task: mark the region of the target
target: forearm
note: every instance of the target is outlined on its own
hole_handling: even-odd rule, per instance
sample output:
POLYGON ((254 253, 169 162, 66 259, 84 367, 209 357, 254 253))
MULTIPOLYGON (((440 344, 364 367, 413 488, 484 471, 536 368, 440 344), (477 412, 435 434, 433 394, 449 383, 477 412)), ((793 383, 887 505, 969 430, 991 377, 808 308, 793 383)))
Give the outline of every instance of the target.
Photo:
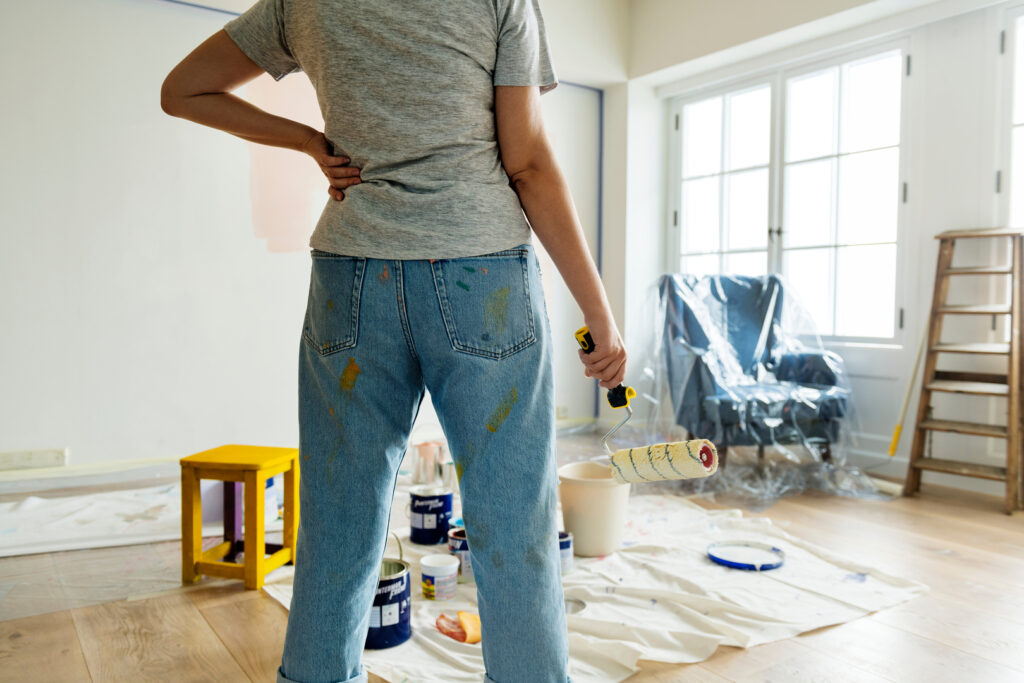
POLYGON ((307 125, 269 113, 230 93, 208 93, 165 101, 163 110, 168 114, 227 132, 252 142, 291 149, 300 150, 304 142, 317 133, 315 129, 307 125))
POLYGON ((601 316, 612 317, 601 280, 587 246, 583 231, 566 181, 556 163, 552 162, 543 166, 530 169, 516 175, 512 184, 531 226, 555 264, 572 295, 581 309, 585 320, 592 321, 601 316))

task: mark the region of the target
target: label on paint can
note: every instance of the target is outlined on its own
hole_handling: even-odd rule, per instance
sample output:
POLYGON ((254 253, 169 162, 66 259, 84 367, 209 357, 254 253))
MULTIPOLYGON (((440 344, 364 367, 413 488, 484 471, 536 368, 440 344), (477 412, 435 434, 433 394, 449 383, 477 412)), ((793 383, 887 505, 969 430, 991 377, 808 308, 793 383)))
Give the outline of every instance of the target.
POLYGON ((422 575, 422 589, 424 598, 438 600, 445 600, 455 597, 457 584, 457 573, 441 576, 422 575))
POLYGON ((451 490, 440 487, 424 486, 415 486, 410 491, 410 506, 409 510, 410 526, 410 540, 415 543, 425 545, 434 545, 444 543, 449 529, 449 521, 452 512, 453 494, 451 490))
POLYGON ((561 564, 561 568, 562 574, 568 573, 573 567, 573 538, 571 532, 559 532, 559 549, 561 564))

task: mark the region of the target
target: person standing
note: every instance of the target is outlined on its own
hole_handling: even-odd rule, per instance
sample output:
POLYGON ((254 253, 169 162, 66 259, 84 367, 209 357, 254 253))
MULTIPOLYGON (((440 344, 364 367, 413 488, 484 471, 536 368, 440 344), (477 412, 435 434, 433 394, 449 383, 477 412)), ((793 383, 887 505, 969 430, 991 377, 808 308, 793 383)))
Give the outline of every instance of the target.
POLYGON ((544 130, 539 96, 557 86, 538 0, 260 0, 191 52, 165 79, 160 96, 164 112, 259 143, 308 153, 326 175, 330 197, 310 239, 311 277, 299 357, 300 521, 293 596, 278 681, 366 681, 360 660, 386 537, 396 478, 424 392, 428 389, 456 464, 478 595, 486 681, 502 683, 568 681, 568 649, 557 540, 557 471, 554 422, 552 342, 532 235, 539 237, 580 308, 596 345, 591 355, 580 354, 585 374, 609 389, 624 380, 627 356, 566 184, 544 130), (324 132, 261 110, 230 93, 265 71, 277 80, 303 70, 315 88, 325 123, 324 132))

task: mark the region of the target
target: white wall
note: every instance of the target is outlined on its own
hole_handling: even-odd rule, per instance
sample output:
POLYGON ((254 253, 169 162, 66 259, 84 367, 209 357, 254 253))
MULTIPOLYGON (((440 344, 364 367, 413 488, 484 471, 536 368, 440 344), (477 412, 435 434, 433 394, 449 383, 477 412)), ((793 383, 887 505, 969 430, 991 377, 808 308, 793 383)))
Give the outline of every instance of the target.
MULTIPOLYGON (((0 86, 6 94, 0 149, 4 149, 0 200, 0 452, 69 448, 71 464, 178 456, 230 442, 288 446, 297 443, 296 366, 308 281, 308 256, 269 238, 250 208, 273 190, 298 202, 297 218, 326 198, 325 187, 285 191, 303 157, 294 153, 272 156, 230 135, 165 115, 159 106, 159 87, 167 73, 187 53, 230 20, 232 15, 159 0, 41 0, 17 5, 0 24, 0 54, 11 64, 26 65, 0 74, 0 86), (45 25, 47 41, 35 39, 45 25)), ((560 2, 547 19, 560 78, 585 83, 623 76, 626 35, 619 2, 560 2)), ((591 146, 573 159, 586 162, 572 174, 591 186, 589 197, 581 186, 577 199, 588 230, 596 230, 597 93, 567 86, 543 99, 567 103, 560 145, 568 148, 589 136, 591 146), (576 117, 573 106, 587 108, 576 117)), ((571 392, 590 393, 573 355, 574 364, 560 363, 570 416, 580 403, 588 415, 590 404, 571 392)), ((254 82, 241 91, 242 97, 266 96, 266 84, 254 82)), ((305 77, 294 75, 271 87, 283 91, 305 77)), ((575 354, 572 336, 564 340, 568 354, 575 354)), ((287 99, 311 98, 300 89, 287 99)))
POLYGON ((629 0, 540 0, 556 72, 560 79, 601 88, 626 80, 631 21, 629 0))
POLYGON ((770 2, 753 0, 631 0, 631 36, 629 58, 629 77, 636 78, 812 21, 861 5, 869 4, 872 0, 774 0, 770 2))

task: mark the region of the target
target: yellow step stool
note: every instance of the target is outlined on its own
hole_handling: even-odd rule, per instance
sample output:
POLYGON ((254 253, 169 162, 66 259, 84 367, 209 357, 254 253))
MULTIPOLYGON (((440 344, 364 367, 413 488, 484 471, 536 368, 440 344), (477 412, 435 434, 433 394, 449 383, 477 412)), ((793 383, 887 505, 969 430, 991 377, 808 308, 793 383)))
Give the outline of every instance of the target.
POLYGON ((240 445, 226 445, 181 458, 182 496, 182 580, 184 584, 194 583, 202 575, 242 579, 246 589, 260 589, 267 573, 294 560, 298 522, 299 463, 297 449, 240 445), (202 509, 200 487, 200 479, 225 481, 225 541, 208 550, 202 550, 202 509), (264 505, 266 480, 284 472, 284 531, 282 544, 267 544, 264 535, 264 505), (239 511, 238 488, 244 484, 244 539, 239 539, 239 511), (229 554, 233 557, 240 549, 244 552, 244 565, 224 560, 229 554), (265 558, 268 549, 274 553, 265 558))

